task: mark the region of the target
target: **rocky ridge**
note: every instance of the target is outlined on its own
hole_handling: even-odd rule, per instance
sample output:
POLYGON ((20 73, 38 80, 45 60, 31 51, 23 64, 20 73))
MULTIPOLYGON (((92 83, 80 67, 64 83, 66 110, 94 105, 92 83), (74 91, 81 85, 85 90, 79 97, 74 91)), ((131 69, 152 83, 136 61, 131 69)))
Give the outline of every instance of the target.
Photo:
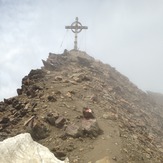
POLYGON ((159 163, 163 162, 163 137, 163 112, 160 106, 156 102, 152 101, 149 95, 139 89, 126 77, 121 74, 109 65, 96 60, 88 55, 84 52, 71 50, 67 52, 65 49, 64 53, 59 55, 50 53, 48 59, 43 61, 44 67, 41 69, 31 70, 29 74, 22 79, 22 87, 17 90, 18 96, 7 99, 0 103, 0 139, 2 140, 20 133, 29 132, 33 138, 35 140, 47 147, 53 152, 55 156, 62 160, 68 157, 71 163, 75 162, 84 163, 93 163, 101 159, 107 157, 108 162, 131 163, 141 162, 144 163, 159 163), (91 113, 87 119, 84 115, 83 108, 88 108, 91 113))

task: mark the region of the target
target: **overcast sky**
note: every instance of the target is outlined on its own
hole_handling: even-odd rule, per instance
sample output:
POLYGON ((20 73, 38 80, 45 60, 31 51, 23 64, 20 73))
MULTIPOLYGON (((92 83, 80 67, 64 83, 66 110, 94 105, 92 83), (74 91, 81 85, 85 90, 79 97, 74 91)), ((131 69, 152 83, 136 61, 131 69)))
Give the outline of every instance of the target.
POLYGON ((76 16, 78 16, 81 23, 88 26, 88 30, 82 31, 79 35, 79 49, 86 52, 95 58, 109 64, 127 77, 142 90, 151 90, 151 91, 163 93, 163 66, 162 62, 163 58, 163 0, 90 0, 33 0, 0 0, 0 100, 16 95, 16 89, 21 87, 21 81, 24 76, 28 74, 31 69, 41 68, 42 64, 41 59, 46 59, 49 52, 62 53, 65 48, 69 50, 73 49, 74 36, 72 32, 65 29, 65 25, 70 25, 74 21, 76 16))

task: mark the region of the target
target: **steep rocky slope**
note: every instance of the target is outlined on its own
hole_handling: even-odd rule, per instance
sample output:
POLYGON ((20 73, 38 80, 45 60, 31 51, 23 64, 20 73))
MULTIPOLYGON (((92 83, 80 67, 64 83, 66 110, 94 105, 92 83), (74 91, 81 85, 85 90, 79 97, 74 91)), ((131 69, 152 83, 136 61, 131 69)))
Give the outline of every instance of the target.
POLYGON ((149 94, 150 98, 154 100, 158 105, 162 105, 163 107, 163 94, 149 91, 146 92, 149 94))
POLYGON ((105 157, 112 163, 116 162, 121 163, 159 163, 163 162, 163 120, 163 113, 157 104, 149 98, 149 95, 139 89, 124 76, 110 66, 94 59, 84 52, 71 50, 73 51, 66 51, 62 54, 58 55, 50 53, 46 61, 43 60, 44 66, 42 69, 33 70, 26 76, 22 80, 22 87, 17 90, 18 96, 8 99, 4 99, 4 102, 0 102, 0 138, 1 140, 19 133, 30 132, 32 136, 35 140, 49 148, 58 158, 63 159, 67 156, 71 163, 75 162, 82 163, 93 163, 97 160, 101 159, 105 157), (83 112, 83 108, 89 108, 92 112, 93 119, 84 117, 83 112))

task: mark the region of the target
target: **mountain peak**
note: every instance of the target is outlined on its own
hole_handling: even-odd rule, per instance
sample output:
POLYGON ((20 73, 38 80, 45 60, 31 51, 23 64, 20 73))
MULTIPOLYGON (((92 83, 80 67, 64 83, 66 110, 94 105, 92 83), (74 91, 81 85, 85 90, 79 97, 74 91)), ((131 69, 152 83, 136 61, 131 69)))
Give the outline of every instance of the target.
POLYGON ((49 148, 58 158, 63 159, 67 156, 71 162, 94 162, 103 158, 107 157, 110 162, 142 162, 146 163, 150 162, 163 162, 162 154, 163 150, 162 138, 163 132, 163 127, 162 120, 163 116, 161 108, 155 102, 150 100, 149 96, 135 85, 126 77, 109 65, 95 59, 84 52, 76 50, 69 51, 65 50, 62 54, 49 53, 48 59, 42 61, 44 65, 41 69, 31 70, 29 74, 22 79, 22 87, 17 90, 18 96, 7 99, 0 103, 0 115, 1 139, 16 135, 19 133, 29 132, 35 140, 49 148))

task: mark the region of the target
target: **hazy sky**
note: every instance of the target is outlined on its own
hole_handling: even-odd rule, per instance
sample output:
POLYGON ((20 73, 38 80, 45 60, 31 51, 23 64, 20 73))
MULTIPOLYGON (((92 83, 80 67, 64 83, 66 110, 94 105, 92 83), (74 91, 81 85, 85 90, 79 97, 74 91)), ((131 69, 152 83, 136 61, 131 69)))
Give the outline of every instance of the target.
POLYGON ((42 65, 41 59, 46 59, 49 52, 62 53, 64 49, 72 50, 73 46, 73 42, 74 36, 72 32, 65 29, 65 25, 70 25, 74 20, 77 15, 83 25, 87 25, 89 29, 81 32, 79 36, 79 49, 86 52, 95 58, 109 64, 127 77, 142 90, 149 90, 163 93, 163 66, 162 62, 163 58, 163 0, 90 0, 92 1, 84 0, 0 0, 0 100, 16 95, 16 89, 21 87, 21 79, 32 69, 40 68, 42 65))

